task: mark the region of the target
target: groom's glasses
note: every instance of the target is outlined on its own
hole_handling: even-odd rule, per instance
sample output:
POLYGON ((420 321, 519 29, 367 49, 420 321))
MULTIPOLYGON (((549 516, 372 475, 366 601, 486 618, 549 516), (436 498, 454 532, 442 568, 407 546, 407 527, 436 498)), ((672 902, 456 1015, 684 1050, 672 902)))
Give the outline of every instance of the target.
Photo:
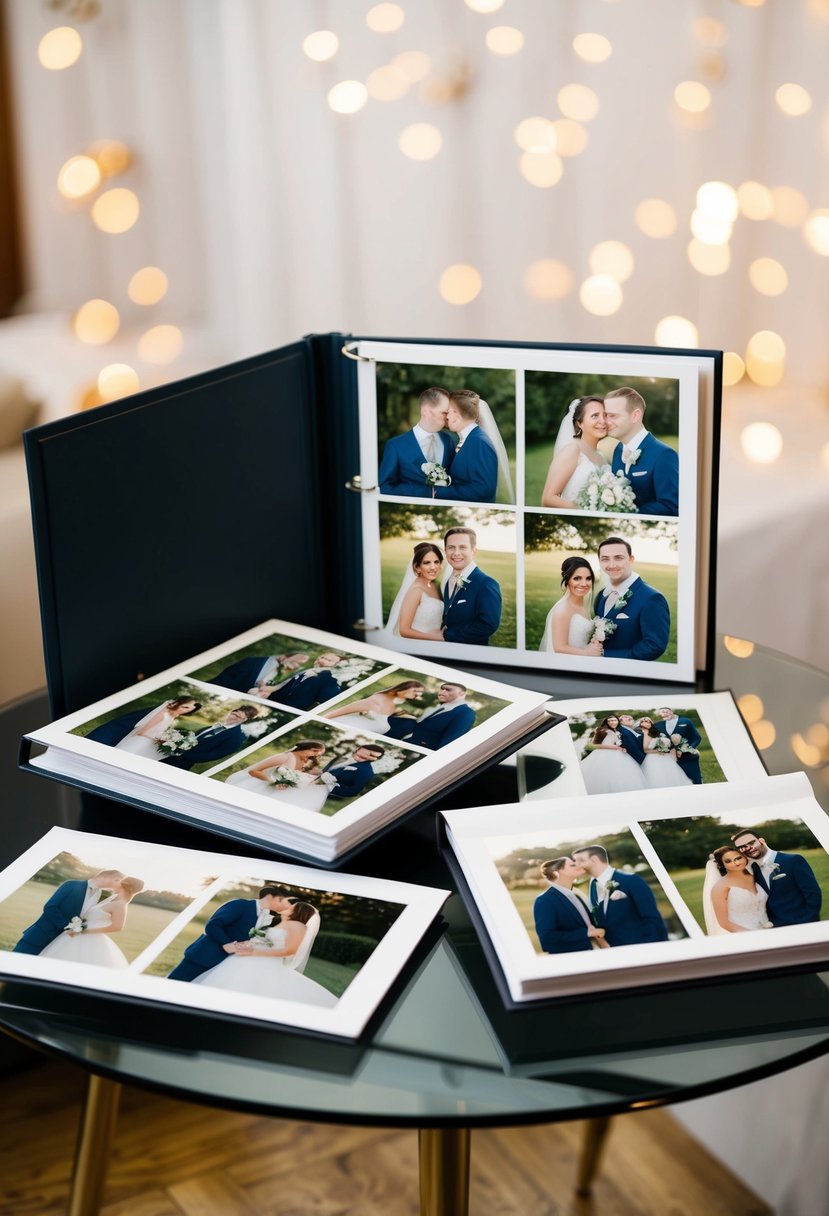
POLYGON ((755 839, 745 840, 742 844, 735 845, 736 849, 741 852, 747 852, 759 842, 755 839))

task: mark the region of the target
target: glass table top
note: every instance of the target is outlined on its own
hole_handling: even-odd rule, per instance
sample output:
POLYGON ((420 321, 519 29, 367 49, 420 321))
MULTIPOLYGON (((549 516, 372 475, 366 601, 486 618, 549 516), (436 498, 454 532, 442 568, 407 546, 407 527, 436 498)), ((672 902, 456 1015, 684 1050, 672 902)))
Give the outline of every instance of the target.
MULTIPOLYGON (((102 1075, 227 1107, 331 1121, 419 1126, 504 1124, 582 1117, 689 1099, 770 1075, 829 1051, 829 973, 770 973, 679 988, 598 995, 511 1012, 504 1008, 462 902, 453 894, 444 911, 446 931, 423 950, 357 1044, 267 1026, 13 980, 0 983, 0 1026, 18 1038, 71 1059, 102 1075)), ((770 773, 805 769, 823 808, 829 810, 829 763, 819 724, 829 718, 829 676, 759 647, 741 658, 748 645, 720 638, 712 687, 731 690, 750 719, 770 773)), ((0 859, 5 864, 55 822, 111 834, 113 820, 104 800, 93 800, 81 814, 76 792, 8 769, 10 834, 0 859)), ((435 845, 434 808, 414 817, 356 857, 348 869, 452 888, 452 882, 435 845)), ((131 808, 119 807, 119 834, 135 838, 230 852, 233 844, 131 808)), ((492 670, 482 673, 543 689, 557 696, 687 691, 688 687, 508 673, 492 670)), ((452 796, 453 806, 510 801, 517 797, 516 766, 503 764, 452 796)), ((7 742, 45 719, 45 703, 35 697, 0 714, 7 742)))

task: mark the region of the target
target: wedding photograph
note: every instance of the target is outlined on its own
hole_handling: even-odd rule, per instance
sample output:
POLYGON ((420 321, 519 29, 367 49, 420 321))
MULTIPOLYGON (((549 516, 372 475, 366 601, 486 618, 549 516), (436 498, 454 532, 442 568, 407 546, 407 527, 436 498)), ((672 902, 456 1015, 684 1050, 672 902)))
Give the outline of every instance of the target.
POLYGON ((524 374, 525 506, 572 510, 677 517, 679 507, 679 380, 670 378, 579 373, 528 371, 524 374))
POLYGON ((771 929, 829 920, 829 855, 803 820, 780 809, 771 818, 765 808, 756 816, 741 808, 737 813, 641 821, 640 825, 700 928, 709 936, 771 929))
POLYGON ((287 884, 264 873, 258 877, 229 878, 142 973, 213 990, 223 990, 251 996, 288 1000, 308 1005, 333 1008, 404 909, 399 904, 366 897, 287 884))
POLYGON ((72 729, 72 734, 112 747, 126 754, 154 760, 178 769, 199 774, 290 722, 296 716, 278 707, 271 708, 223 690, 210 690, 180 679, 72 729))
POLYGON ((341 694, 343 690, 377 672, 384 670, 387 665, 377 660, 279 633, 275 633, 189 673, 194 679, 240 692, 297 710, 310 709, 341 694))
POLYGON ((211 779, 225 783, 228 787, 267 798, 274 810, 297 809, 332 816, 394 775, 402 772, 422 758, 423 753, 395 740, 389 742, 365 731, 349 729, 317 720, 307 720, 303 724, 275 737, 267 744, 221 770, 210 774, 211 779))
POLYGON ((524 519, 525 648, 547 656, 572 656, 605 664, 609 659, 676 664, 678 656, 679 559, 677 521, 527 512, 524 519))
POLYGON ((675 940, 688 935, 629 828, 605 831, 596 837, 576 837, 571 830, 552 831, 522 839, 500 837, 484 841, 500 878, 537 954, 561 954, 675 940))
POLYGON ((405 741, 415 746, 436 750, 462 737, 475 727, 481 725, 509 703, 475 690, 455 677, 444 679, 422 673, 398 669, 373 681, 355 694, 322 713, 323 717, 339 726, 405 741))
POLYGON ((377 362, 376 369, 377 428, 380 493, 399 497, 486 503, 515 503, 516 411, 515 371, 502 369, 420 365, 377 362))
POLYGON ((385 634, 402 639, 440 643, 446 649, 446 661, 451 663, 456 649, 469 645, 515 648, 517 641, 516 618, 516 524, 513 510, 381 502, 379 506, 382 607, 385 634))

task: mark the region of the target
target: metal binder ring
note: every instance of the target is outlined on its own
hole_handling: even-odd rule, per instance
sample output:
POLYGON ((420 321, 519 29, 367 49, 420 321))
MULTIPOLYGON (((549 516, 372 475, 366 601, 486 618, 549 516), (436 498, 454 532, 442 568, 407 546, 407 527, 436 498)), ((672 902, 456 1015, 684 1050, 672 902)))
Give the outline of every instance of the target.
POLYGON ((361 476, 358 474, 355 475, 345 483, 345 488, 354 492, 360 493, 373 491, 377 489, 377 485, 367 487, 362 485, 361 476))
POLYGON ((372 362, 372 359, 368 357, 355 352, 352 348, 356 346, 356 342, 352 343, 345 343, 341 349, 341 354, 351 360, 358 361, 372 362))

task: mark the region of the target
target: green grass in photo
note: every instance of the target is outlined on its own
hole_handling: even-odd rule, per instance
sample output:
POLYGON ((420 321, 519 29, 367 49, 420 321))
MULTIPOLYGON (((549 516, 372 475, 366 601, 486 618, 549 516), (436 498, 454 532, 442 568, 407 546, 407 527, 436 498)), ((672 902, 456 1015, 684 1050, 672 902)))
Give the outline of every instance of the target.
MULTIPOLYGON (((705 874, 704 867, 699 869, 668 870, 682 898, 687 905, 700 927, 704 930, 704 921, 702 905, 702 894, 705 874)), ((824 895, 820 919, 829 921, 829 855, 822 849, 799 849, 791 850, 805 858, 811 867, 824 895)), ((727 835, 721 843, 728 843, 727 835)))

